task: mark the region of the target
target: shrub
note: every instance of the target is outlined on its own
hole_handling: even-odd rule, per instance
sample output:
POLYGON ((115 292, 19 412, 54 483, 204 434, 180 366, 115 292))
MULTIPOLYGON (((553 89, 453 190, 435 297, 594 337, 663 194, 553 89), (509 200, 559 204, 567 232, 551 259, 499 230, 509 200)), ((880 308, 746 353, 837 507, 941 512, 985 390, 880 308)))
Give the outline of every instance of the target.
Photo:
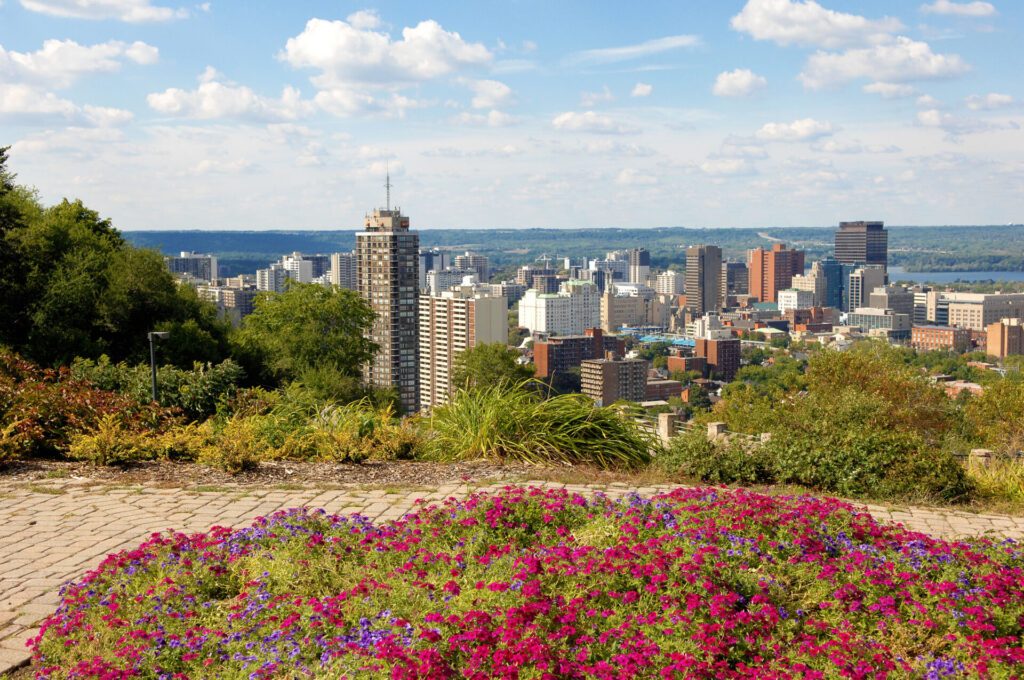
POLYGON ((173 421, 174 411, 139 402, 125 395, 97 388, 89 382, 72 378, 65 369, 58 370, 42 369, 14 354, 0 352, 0 461, 23 457, 63 455, 76 435, 88 433, 96 428, 104 416, 117 415, 128 429, 135 431, 156 427, 173 421))
MULTIPOLYGON (((171 366, 162 366, 157 369, 158 399, 161 406, 178 408, 188 419, 199 420, 214 414, 220 402, 231 398, 244 376, 244 370, 230 359, 215 365, 196 362, 191 370, 184 370, 171 366)), ((148 403, 151 399, 151 367, 145 364, 131 365, 124 362, 113 364, 105 355, 98 360, 76 359, 69 370, 72 377, 90 382, 102 389, 119 392, 130 396, 141 403, 148 403)))
POLYGON ((116 414, 107 414, 100 419, 96 426, 86 433, 78 434, 73 437, 68 449, 67 456, 72 459, 85 461, 98 465, 115 465, 157 458, 159 449, 156 439, 152 433, 133 431, 125 427, 120 417, 116 414))
POLYGON ((653 441, 634 420, 609 407, 596 407, 588 397, 577 394, 558 395, 545 400, 523 387, 511 389, 498 385, 473 391, 461 391, 447 404, 435 408, 428 421, 427 457, 438 460, 460 460, 484 458, 507 459, 537 464, 591 464, 604 469, 635 469, 649 462, 653 441))
MULTIPOLYGON (((259 461, 265 457, 269 448, 260 435, 255 418, 232 418, 218 431, 209 433, 198 449, 196 458, 198 462, 234 474, 256 467, 259 461)), ((208 426, 211 431, 212 426, 208 426)))
POLYGON ((770 458, 761 444, 744 441, 740 438, 735 438, 729 443, 712 443, 703 431, 696 428, 672 439, 667 451, 655 458, 654 465, 663 472, 714 484, 755 484, 775 481, 770 458))
POLYGON ((967 473, 979 496, 983 498, 1007 501, 1016 504, 1024 504, 1024 460, 1015 457, 1001 456, 997 455, 985 465, 974 461, 969 461, 967 467, 967 473))

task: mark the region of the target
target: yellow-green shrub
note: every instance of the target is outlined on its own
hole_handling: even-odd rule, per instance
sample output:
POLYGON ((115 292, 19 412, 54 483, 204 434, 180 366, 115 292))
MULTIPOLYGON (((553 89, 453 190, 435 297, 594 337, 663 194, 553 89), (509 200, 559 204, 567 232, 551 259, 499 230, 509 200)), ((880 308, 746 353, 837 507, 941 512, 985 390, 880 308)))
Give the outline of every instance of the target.
POLYGON ((117 414, 109 414, 102 417, 93 429, 83 434, 74 435, 66 453, 70 459, 87 461, 99 465, 115 465, 157 458, 159 449, 157 442, 159 436, 149 431, 136 431, 125 426, 122 419, 117 414))

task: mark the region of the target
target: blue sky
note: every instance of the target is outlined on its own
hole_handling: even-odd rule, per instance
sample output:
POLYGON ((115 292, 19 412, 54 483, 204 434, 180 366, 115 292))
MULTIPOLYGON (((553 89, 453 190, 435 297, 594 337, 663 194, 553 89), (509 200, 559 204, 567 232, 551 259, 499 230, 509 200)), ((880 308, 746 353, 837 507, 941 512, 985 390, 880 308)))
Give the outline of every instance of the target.
POLYGON ((365 211, 382 202, 384 168, 391 170, 395 198, 418 227, 824 226, 848 219, 883 219, 892 224, 969 224, 1024 222, 1024 158, 1020 39, 1024 4, 1007 0, 934 0, 871 2, 788 0, 641 3, 601 2, 353 3, 333 2, 122 0, 0 0, 0 145, 12 144, 12 167, 48 201, 78 196, 124 229, 354 228, 365 211))

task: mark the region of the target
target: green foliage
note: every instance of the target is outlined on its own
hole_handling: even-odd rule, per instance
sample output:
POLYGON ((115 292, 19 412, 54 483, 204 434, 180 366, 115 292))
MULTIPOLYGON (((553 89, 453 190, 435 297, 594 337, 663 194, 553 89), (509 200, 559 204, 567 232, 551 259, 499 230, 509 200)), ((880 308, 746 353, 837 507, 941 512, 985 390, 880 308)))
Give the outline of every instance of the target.
POLYGON ((1024 459, 1002 455, 997 455, 986 464, 968 460, 967 467, 967 473, 979 497, 991 500, 1002 501, 1008 501, 1016 505, 1024 504, 1024 459))
POLYGON ((218 320, 212 306, 179 289, 158 252, 131 247, 110 222, 78 201, 65 201, 44 209, 34 194, 14 184, 3 153, 0 157, 0 288, 5 292, 0 303, 0 342, 44 365, 63 365, 76 356, 95 358, 105 353, 117 360, 141 361, 148 356, 147 331, 157 329, 173 331, 168 348, 176 364, 189 366, 194 360, 221 361, 227 349, 227 324, 218 320))
MULTIPOLYGON (((242 369, 230 359, 216 365, 195 363, 190 371, 168 366, 160 366, 157 371, 158 401, 161 406, 179 408, 189 419, 196 420, 213 415, 221 401, 231 398, 244 376, 242 369)), ((125 393, 143 404, 151 400, 151 370, 148 364, 129 365, 125 362, 114 364, 104 355, 96 361, 85 359, 76 359, 69 370, 73 378, 91 382, 101 389, 125 393)))
POLYGON ((427 444, 428 457, 437 460, 470 460, 485 458, 520 461, 538 464, 589 464, 605 469, 635 469, 649 462, 652 438, 639 428, 636 421, 609 407, 596 407, 590 399, 581 395, 559 395, 545 400, 523 387, 492 385, 473 391, 460 391, 449 404, 435 408, 426 424, 430 434, 427 444))
POLYGON ((762 446, 737 438, 726 444, 717 444, 710 441, 701 427, 696 427, 691 430, 673 438, 666 452, 656 457, 653 466, 667 474, 714 484, 755 484, 773 481, 774 477, 770 460, 762 446))
POLYGON ((304 376, 320 389, 345 393, 318 393, 319 397, 326 399, 350 399, 360 376, 362 366, 374 356, 377 347, 366 337, 373 320, 373 313, 368 303, 355 292, 312 284, 291 284, 286 292, 278 294, 267 293, 258 297, 254 312, 245 318, 237 339, 240 346, 246 354, 265 364, 269 371, 268 378, 279 381, 302 380, 304 376))
POLYGON ((1024 451, 1024 382, 1017 375, 988 386, 983 394, 969 398, 963 413, 968 423, 978 435, 980 447, 1003 453, 1015 453, 1024 451))
POLYGON ((66 455, 73 460, 82 460, 98 465, 117 465, 151 459, 158 457, 160 449, 158 442, 159 437, 150 432, 138 432, 126 426, 119 414, 107 414, 102 417, 90 431, 73 436, 66 455))
POLYGON ((455 356, 451 380, 451 384, 459 388, 470 390, 487 386, 517 385, 533 377, 533 368, 517 364, 518 353, 501 343, 483 343, 467 349, 455 356))

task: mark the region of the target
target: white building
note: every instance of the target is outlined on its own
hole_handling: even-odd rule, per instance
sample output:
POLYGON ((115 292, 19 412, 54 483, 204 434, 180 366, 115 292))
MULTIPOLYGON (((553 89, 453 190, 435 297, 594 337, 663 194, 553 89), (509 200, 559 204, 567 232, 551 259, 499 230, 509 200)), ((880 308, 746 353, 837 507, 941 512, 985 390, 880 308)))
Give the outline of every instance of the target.
POLYGON ((467 276, 475 278, 474 283, 478 283, 480 280, 476 271, 471 269, 446 268, 446 269, 428 272, 426 276, 426 287, 420 292, 434 294, 446 291, 455 286, 462 284, 467 276))
POLYGON ((284 292, 289 278, 288 273, 280 263, 274 263, 268 268, 256 270, 256 288, 260 291, 266 291, 279 293, 284 292))
POLYGON ((452 385, 451 379, 456 356, 467 349, 483 343, 506 343, 508 335, 507 320, 508 305, 505 297, 491 295, 479 286, 468 283, 436 294, 422 294, 419 298, 419 402, 421 410, 445 403, 458 386, 452 385))
POLYGON ((294 252, 290 255, 283 256, 280 263, 284 270, 288 272, 288 276, 294 281, 301 283, 311 283, 313 280, 313 262, 304 258, 300 252, 294 252))
POLYGON ((354 251, 349 253, 335 253, 331 255, 330 273, 329 278, 331 284, 344 289, 357 290, 357 263, 354 251))
POLYGON ((571 335, 582 334, 586 328, 600 327, 601 297, 595 284, 586 281, 570 280, 562 283, 560 291, 554 294, 539 293, 536 289, 528 289, 520 301, 518 313, 519 326, 526 328, 532 332, 556 335, 571 335))
POLYGON ((848 277, 846 291, 844 296, 845 310, 850 312, 860 307, 867 307, 870 303, 870 293, 878 287, 885 287, 887 280, 887 275, 884 266, 866 266, 853 270, 848 277))
MULTIPOLYGON (((827 286, 827 280, 819 262, 814 262, 808 274, 800 274, 792 276, 791 289, 811 292, 813 297, 812 302, 808 307, 819 307, 826 306, 827 286)), ((780 311, 782 311, 782 303, 779 299, 780 311)))
POLYGON ((657 275, 655 289, 658 294, 671 295, 679 295, 683 293, 685 289, 685 273, 677 271, 667 271, 657 275))
POLYGON ((795 309, 808 309, 815 306, 815 293, 811 291, 794 288, 779 291, 777 303, 780 313, 795 309))
POLYGON ((959 293, 950 292, 941 294, 948 302, 948 325, 984 332, 988 326, 1003 319, 1024 319, 1024 293, 1003 294, 959 293))

